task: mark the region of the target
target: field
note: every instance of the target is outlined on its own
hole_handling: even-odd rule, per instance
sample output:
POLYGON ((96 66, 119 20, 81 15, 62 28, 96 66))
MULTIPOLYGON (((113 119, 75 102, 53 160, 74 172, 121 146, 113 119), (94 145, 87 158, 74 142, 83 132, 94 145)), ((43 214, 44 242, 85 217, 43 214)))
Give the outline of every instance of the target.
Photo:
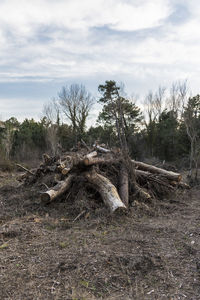
POLYGON ((146 299, 173 300, 184 299, 195 300, 200 299, 200 190, 199 186, 172 196, 168 199, 157 201, 151 206, 135 204, 127 214, 111 217, 103 204, 88 198, 89 208, 85 207, 84 199, 78 199, 80 204, 70 202, 70 198, 47 205, 41 205, 39 201, 39 192, 29 187, 24 188, 19 187, 14 175, 2 173, 0 177, 0 296, 2 300, 10 299, 14 300, 51 299, 78 300, 102 299, 111 300, 146 299), (83 214, 78 216, 83 209, 83 214))

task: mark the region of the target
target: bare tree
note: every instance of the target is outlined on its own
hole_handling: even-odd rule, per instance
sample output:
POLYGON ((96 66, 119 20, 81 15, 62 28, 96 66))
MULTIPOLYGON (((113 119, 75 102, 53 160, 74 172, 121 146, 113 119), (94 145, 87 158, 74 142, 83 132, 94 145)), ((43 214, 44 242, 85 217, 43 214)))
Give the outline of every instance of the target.
POLYGON ((182 119, 183 115, 183 114, 186 103, 187 100, 189 95, 189 89, 187 79, 183 80, 185 81, 179 81, 178 84, 179 93, 180 101, 180 116, 182 119))
POLYGON ((77 140, 77 135, 81 135, 84 133, 86 125, 86 120, 88 116, 90 110, 94 102, 94 98, 92 96, 86 89, 83 85, 73 84, 71 86, 67 86, 62 88, 61 92, 59 94, 59 102, 62 108, 63 113, 64 113, 67 118, 71 123, 74 134, 77 140))
POLYGON ((168 100, 168 104, 169 110, 175 112, 175 113, 177 112, 180 105, 180 101, 179 92, 178 84, 177 82, 173 82, 170 89, 170 96, 168 100))
POLYGON ((45 105, 44 104, 43 112, 46 118, 46 132, 47 132, 46 136, 47 144, 48 144, 50 149, 51 149, 51 154, 53 155, 57 155, 58 153, 59 138, 58 137, 58 130, 60 123, 60 111, 59 106, 55 99, 52 100, 52 101, 45 105))
POLYGON ((195 170, 195 179, 197 179, 198 175, 198 165, 200 153, 200 97, 198 94, 197 96, 190 98, 189 99, 184 114, 184 120, 186 127, 187 134, 189 138, 190 142, 190 169, 189 176, 192 177, 193 173, 192 175, 193 166, 194 164, 195 170))
POLYGON ((169 110, 173 111, 176 115, 177 117, 181 118, 183 115, 183 110, 186 103, 186 101, 188 97, 189 90, 187 82, 187 80, 182 80, 184 81, 179 81, 173 82, 171 87, 170 90, 170 96, 168 100, 168 102, 169 110))
POLYGON ((154 122, 159 119, 159 117, 161 114, 164 108, 165 104, 165 98, 164 100, 166 88, 161 86, 159 86, 158 90, 154 93, 151 91, 149 91, 145 99, 144 104, 148 118, 148 121, 149 123, 154 122))
POLYGON ((156 114, 158 119, 164 109, 165 107, 165 101, 164 97, 165 97, 166 88, 161 86, 160 87, 159 85, 158 90, 155 94, 155 98, 154 102, 156 103, 154 103, 156 114))
POLYGON ((156 114, 154 102, 154 95, 152 91, 149 91, 145 99, 144 104, 145 109, 147 114, 148 119, 148 123, 149 123, 156 120, 156 114))

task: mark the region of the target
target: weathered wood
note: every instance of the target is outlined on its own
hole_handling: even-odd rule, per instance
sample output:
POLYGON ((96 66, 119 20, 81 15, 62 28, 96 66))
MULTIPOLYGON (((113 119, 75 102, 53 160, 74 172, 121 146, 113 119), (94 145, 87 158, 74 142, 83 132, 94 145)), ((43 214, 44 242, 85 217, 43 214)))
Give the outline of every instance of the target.
POLYGON ((140 170, 147 171, 151 173, 158 174, 164 176, 170 180, 180 182, 181 180, 181 174, 170 171, 165 170, 148 164, 141 162, 133 160, 132 159, 132 163, 134 163, 135 167, 139 169, 140 170))
POLYGON ((120 197, 115 186, 110 182, 110 180, 103 176, 95 172, 89 172, 85 174, 85 176, 90 183, 97 189, 101 196, 104 202, 109 208, 112 213, 113 213, 120 210, 125 210, 127 209, 125 205, 120 198, 120 197))
POLYGON ((135 194, 135 195, 139 195, 140 198, 144 200, 145 200, 149 201, 147 200, 151 199, 151 195, 136 183, 134 184, 135 194))
POLYGON ((92 151, 94 152, 91 152, 84 157, 86 158, 90 158, 94 157, 98 155, 97 151, 92 151))
POLYGON ((63 168, 61 172, 63 175, 67 175, 71 169, 72 168, 68 168, 67 167, 63 168))
POLYGON ((114 161, 112 160, 107 160, 103 157, 85 157, 83 161, 83 163, 86 167, 87 166, 98 164, 107 163, 111 163, 114 161))
POLYGON ((108 149, 102 147, 98 145, 95 146, 95 147, 99 152, 106 153, 110 153, 111 151, 112 150, 108 149))
POLYGON ((136 176, 137 178, 140 177, 145 181, 154 182, 158 183, 160 186, 164 186, 169 189, 173 189, 174 186, 178 184, 178 182, 176 181, 170 181, 167 177, 162 175, 163 174, 153 174, 149 172, 136 169, 135 172, 136 172, 136 176), (175 185, 173 184, 171 183, 175 183, 175 185))
POLYGON ((147 178, 148 177, 152 175, 151 173, 147 171, 143 171, 141 170, 135 169, 135 173, 137 177, 140 176, 147 178))
POLYGON ((70 175, 63 181, 61 181, 52 188, 45 192, 41 194, 41 200, 43 203, 47 203, 52 201, 54 200, 65 192, 70 188, 72 181, 74 177, 74 175, 70 175))
POLYGON ((190 189, 191 187, 187 184, 183 182, 181 182, 171 181, 170 184, 175 187, 185 189, 190 189))
POLYGON ((119 178, 119 193, 120 197, 124 204, 128 207, 129 203, 129 185, 128 172, 126 167, 122 164, 120 169, 119 178))

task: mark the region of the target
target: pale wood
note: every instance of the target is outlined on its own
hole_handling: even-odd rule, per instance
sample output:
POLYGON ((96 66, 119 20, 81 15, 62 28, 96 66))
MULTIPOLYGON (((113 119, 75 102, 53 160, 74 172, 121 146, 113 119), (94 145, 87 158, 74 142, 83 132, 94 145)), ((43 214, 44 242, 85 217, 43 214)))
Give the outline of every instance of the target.
POLYGON ((72 181, 74 177, 74 175, 70 175, 63 181, 61 181, 52 188, 45 192, 41 194, 41 201, 45 203, 46 203, 50 202, 54 200, 65 192, 70 188, 72 181))
POLYGON ((107 160, 103 157, 86 157, 85 159, 84 157, 83 163, 85 166, 89 166, 91 165, 105 163, 109 163, 107 162, 111 163, 114 161, 112 160, 107 160))
POLYGON ((113 213, 119 210, 125 210, 127 209, 125 205, 120 198, 120 197, 115 186, 110 182, 110 180, 103 176, 95 172, 89 172, 85 174, 85 175, 88 181, 97 189, 101 196, 104 202, 109 208, 112 213, 113 213))
POLYGON ((135 193, 136 195, 139 194, 140 198, 146 200, 147 200, 151 199, 151 195, 137 184, 136 182, 134 185, 135 193))
POLYGON ((98 155, 97 151, 92 151, 94 152, 91 152, 84 157, 86 158, 90 158, 94 157, 98 155))
POLYGON ((107 149, 97 145, 94 147, 100 152, 105 153, 109 153, 112 151, 109 149, 107 149))
POLYGON ((140 176, 147 177, 153 175, 151 173, 147 171, 143 171, 141 170, 135 169, 135 172, 136 176, 140 176))
POLYGON ((124 204, 128 207, 129 203, 129 185, 128 172, 126 167, 122 164, 120 169, 119 180, 119 193, 120 197, 124 204))
POLYGON ((170 180, 180 182, 181 180, 181 174, 170 171, 165 170, 148 164, 141 162, 133 160, 132 159, 132 163, 134 163, 135 167, 139 169, 140 170, 147 171, 151 173, 158 174, 164 176, 170 180))

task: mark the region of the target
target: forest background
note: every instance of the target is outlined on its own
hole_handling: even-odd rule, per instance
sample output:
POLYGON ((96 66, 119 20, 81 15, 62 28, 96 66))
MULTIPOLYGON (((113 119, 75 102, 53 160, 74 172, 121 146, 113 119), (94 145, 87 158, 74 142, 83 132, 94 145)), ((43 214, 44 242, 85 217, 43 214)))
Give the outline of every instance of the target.
POLYGON ((5 121, 0 121, 0 167, 4 170, 12 169, 16 162, 22 162, 30 166, 35 164, 41 160, 43 152, 53 156, 62 154, 61 152, 73 150, 77 147, 79 142, 83 140, 90 146, 96 143, 101 144, 108 148, 121 147, 117 127, 120 126, 120 119, 123 123, 123 127, 129 153, 133 158, 139 160, 156 159, 163 162, 171 162, 179 168, 182 167, 188 168, 190 176, 198 177, 198 171, 200 151, 200 96, 191 94, 186 80, 173 82, 169 90, 160 85, 155 92, 149 91, 140 107, 137 106, 137 102, 134 97, 130 97, 126 94, 124 84, 119 84, 112 80, 108 80, 103 84, 99 85, 98 89, 99 93, 99 98, 95 99, 89 91, 83 85, 75 84, 65 86, 58 92, 58 96, 45 105, 42 112, 43 116, 38 122, 33 119, 26 119, 20 123, 14 116, 5 121), (96 103, 101 103, 101 108, 98 118, 90 128, 86 128, 87 120, 96 103), (116 124, 116 120, 119 120, 119 124, 116 124))

